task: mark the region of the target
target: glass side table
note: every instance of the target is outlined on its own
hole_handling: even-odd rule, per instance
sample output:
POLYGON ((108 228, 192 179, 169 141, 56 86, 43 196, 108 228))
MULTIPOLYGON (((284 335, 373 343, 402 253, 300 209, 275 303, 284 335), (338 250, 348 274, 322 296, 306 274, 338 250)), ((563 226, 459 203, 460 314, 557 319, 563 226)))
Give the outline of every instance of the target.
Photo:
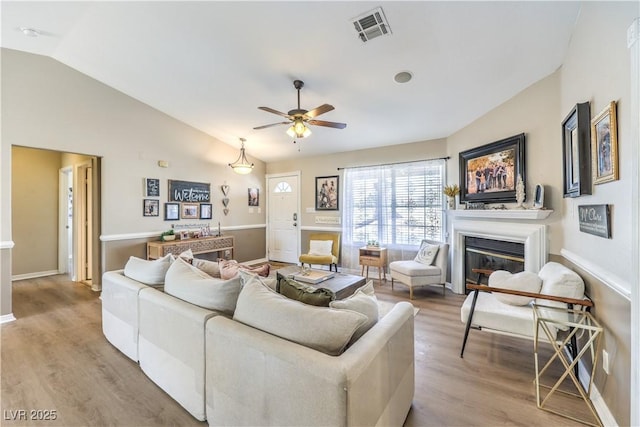
POLYGON ((594 426, 603 426, 590 398, 594 377, 600 351, 600 343, 603 329, 589 312, 578 309, 570 309, 534 304, 533 308, 534 316, 534 344, 536 399, 538 408, 545 410, 582 423, 594 426), (596 421, 595 423, 560 412, 547 406, 549 399, 556 392, 582 398, 596 421), (541 377, 556 359, 560 361, 564 368, 564 372, 552 386, 541 384, 541 377), (592 365, 586 391, 576 375, 578 362, 589 357, 592 365), (541 340, 540 333, 542 332, 547 336, 541 339, 549 342, 554 349, 554 353, 540 370, 538 348, 541 340), (573 337, 579 337, 582 342, 581 348, 572 361, 569 354, 565 352, 565 348, 573 337), (559 389, 566 377, 570 377, 579 394, 559 389), (561 340, 554 338, 551 328, 560 329, 568 329, 566 337, 561 340), (541 398, 541 387, 549 390, 545 397, 541 398))

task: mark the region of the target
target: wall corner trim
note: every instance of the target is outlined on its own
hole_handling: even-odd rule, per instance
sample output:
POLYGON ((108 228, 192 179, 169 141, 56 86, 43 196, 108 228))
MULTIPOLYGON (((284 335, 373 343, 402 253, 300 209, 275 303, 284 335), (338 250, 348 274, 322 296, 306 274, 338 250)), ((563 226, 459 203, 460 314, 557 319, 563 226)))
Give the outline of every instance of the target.
POLYGON ((627 301, 631 302, 631 294, 630 287, 623 280, 612 273, 574 253, 564 248, 561 251, 561 255, 596 278, 610 288, 626 299, 627 301))
POLYGON ((15 245, 16 244, 12 241, 0 241, 0 249, 10 249, 14 247, 15 245))
POLYGON ((637 17, 632 23, 627 30, 627 47, 630 48, 640 39, 640 17, 637 17))
POLYGON ((15 321, 17 320, 13 314, 11 313, 9 314, 8 314, 0 316, 0 324, 8 323, 9 322, 15 321))

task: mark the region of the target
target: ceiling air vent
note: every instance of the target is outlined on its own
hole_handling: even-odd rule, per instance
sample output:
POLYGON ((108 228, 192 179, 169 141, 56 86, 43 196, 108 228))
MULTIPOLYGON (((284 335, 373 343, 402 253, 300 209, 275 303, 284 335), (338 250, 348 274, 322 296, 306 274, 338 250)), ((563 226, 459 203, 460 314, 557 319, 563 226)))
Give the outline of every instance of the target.
POLYGON ((391 30, 384 14, 382 8, 376 8, 352 20, 354 26, 362 42, 366 42, 376 37, 389 35, 391 34, 391 30))

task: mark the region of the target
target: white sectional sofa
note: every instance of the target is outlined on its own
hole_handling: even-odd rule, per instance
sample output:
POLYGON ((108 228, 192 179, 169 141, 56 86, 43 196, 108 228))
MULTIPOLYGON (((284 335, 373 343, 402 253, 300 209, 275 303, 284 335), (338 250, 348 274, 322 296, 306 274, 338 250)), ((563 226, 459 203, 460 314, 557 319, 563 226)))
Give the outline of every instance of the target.
MULTIPOLYGON (((143 372, 198 420, 207 420, 210 425, 316 425, 321 426, 402 425, 410 408, 414 392, 414 340, 413 307, 407 302, 400 302, 356 341, 350 342, 355 327, 363 328, 365 315, 349 310, 314 307, 287 299, 262 285, 256 275, 242 281, 237 310, 229 313, 229 299, 235 294, 227 289, 223 311, 194 305, 193 295, 183 289, 198 289, 187 284, 193 277, 184 278, 186 288, 179 289, 193 301, 189 302, 166 293, 168 287, 175 290, 176 275, 171 286, 152 287, 125 276, 125 270, 106 272, 103 277, 103 330, 106 338, 126 355, 139 363, 143 372), (346 337, 349 344, 343 352, 341 344, 326 351, 338 351, 335 356, 319 350, 325 348, 325 339, 334 340, 336 335, 346 337), (249 288, 259 291, 258 300, 249 296, 249 288), (273 313, 267 312, 272 303, 282 308, 273 313), (322 324, 328 330, 317 332, 322 324), (287 319, 295 312, 296 319, 287 319), (294 341, 299 338, 304 345, 294 341)), ((222 280, 208 277, 209 284, 222 280)))

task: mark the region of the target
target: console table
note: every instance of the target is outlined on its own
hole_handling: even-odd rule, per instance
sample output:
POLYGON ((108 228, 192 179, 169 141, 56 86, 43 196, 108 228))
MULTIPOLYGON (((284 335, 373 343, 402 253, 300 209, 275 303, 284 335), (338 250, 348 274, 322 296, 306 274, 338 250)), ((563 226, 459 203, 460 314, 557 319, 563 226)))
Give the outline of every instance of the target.
POLYGON ((169 241, 165 242, 159 241, 147 242, 147 259, 151 260, 160 258, 170 253, 176 256, 185 251, 191 249, 194 255, 197 254, 229 251, 233 260, 234 240, 234 236, 223 236, 219 237, 206 237, 190 239, 169 241))

